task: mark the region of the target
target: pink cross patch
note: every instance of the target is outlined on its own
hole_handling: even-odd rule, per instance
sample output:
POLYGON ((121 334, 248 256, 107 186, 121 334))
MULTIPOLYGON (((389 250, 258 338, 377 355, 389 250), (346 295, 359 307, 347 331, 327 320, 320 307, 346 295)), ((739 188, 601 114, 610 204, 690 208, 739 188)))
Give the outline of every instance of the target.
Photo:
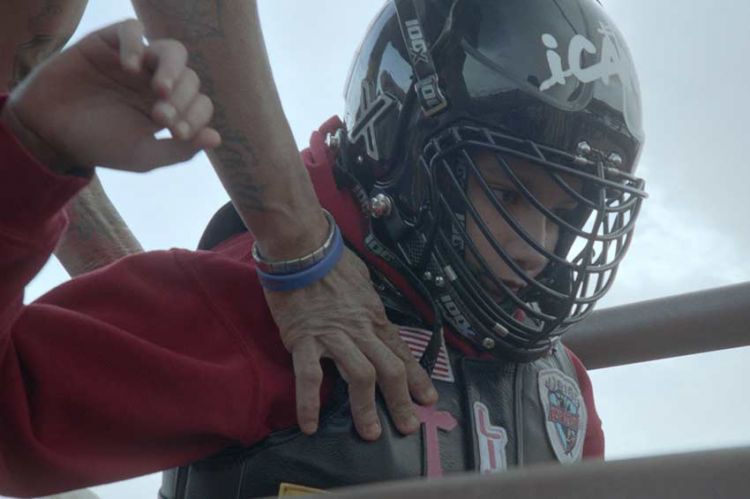
POLYGON ((448 411, 438 411, 434 406, 428 407, 415 405, 415 413, 424 427, 424 435, 426 448, 427 468, 427 477, 442 477, 443 473, 440 456, 440 451, 438 435, 438 429, 445 431, 450 431, 458 425, 457 420, 448 411))

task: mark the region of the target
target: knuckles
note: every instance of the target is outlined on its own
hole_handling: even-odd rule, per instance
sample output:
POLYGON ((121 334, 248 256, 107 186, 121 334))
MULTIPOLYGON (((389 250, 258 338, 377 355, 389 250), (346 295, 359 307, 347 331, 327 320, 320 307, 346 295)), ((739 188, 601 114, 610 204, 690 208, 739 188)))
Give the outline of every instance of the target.
POLYGON ((296 376, 305 380, 310 383, 321 384, 323 377, 323 373, 318 362, 314 364, 309 364, 302 367, 296 370, 296 376))
POLYGON ((380 377, 381 383, 392 384, 390 385, 405 383, 407 376, 406 365, 399 359, 388 364, 388 366, 382 370, 380 377))
POLYGON ((365 365, 359 364, 350 370, 350 375, 349 384, 353 386, 359 386, 363 387, 375 384, 377 377, 375 368, 369 363, 365 365))

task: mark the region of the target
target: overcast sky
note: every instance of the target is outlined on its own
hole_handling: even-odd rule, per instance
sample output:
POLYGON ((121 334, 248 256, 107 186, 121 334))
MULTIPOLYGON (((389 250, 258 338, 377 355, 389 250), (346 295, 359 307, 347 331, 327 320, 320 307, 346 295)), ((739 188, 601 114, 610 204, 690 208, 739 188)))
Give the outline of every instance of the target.
MULTIPOLYGON (((609 306, 725 285, 750 280, 750 266, 745 256, 750 239, 746 205, 750 186, 750 164, 746 158, 750 111, 748 62, 750 53, 750 2, 743 0, 698 1, 634 0, 605 0, 605 6, 627 39, 640 74, 647 138, 639 173, 646 178, 650 198, 644 206, 631 252, 622 266, 614 288, 602 305, 609 306)), ((608 459, 750 444, 750 429, 745 416, 750 413, 750 399, 746 385, 750 372, 750 348, 591 372, 598 406, 605 427, 608 459)), ((260 0, 261 13, 272 65, 287 116, 300 146, 306 145, 310 132, 329 116, 343 113, 343 86, 353 51, 382 0, 260 0)), ((99 172, 109 194, 145 248, 194 247, 209 217, 227 198, 204 156, 190 163, 144 175, 99 172)), ((126 2, 108 2, 92 1, 76 36, 133 14, 126 2)), ((103 498, 154 497, 159 475, 94 489, 103 498)), ((52 260, 26 292, 30 300, 68 278, 57 262, 52 260)))

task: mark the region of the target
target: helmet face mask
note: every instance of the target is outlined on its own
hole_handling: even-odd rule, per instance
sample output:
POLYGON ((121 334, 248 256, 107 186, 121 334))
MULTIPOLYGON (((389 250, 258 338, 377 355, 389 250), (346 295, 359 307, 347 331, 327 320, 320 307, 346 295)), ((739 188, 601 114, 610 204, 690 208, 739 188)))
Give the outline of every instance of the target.
POLYGON ((529 361, 546 353, 563 330, 586 316, 610 286, 630 241, 642 199, 644 182, 632 175, 642 142, 637 80, 624 43, 596 4, 589 0, 566 1, 579 19, 548 9, 551 2, 539 0, 396 0, 388 3, 373 25, 353 65, 347 92, 347 147, 342 150, 342 161, 369 193, 384 193, 393 200, 392 214, 374 223, 374 230, 424 284, 455 330, 479 347, 506 357, 529 361), (416 73, 410 70, 414 59, 399 25, 404 15, 392 5, 410 3, 409 11, 421 12, 427 40, 441 40, 431 47, 438 79, 449 103, 440 113, 427 112, 415 92, 416 73), (582 40, 593 31, 600 33, 608 65, 572 67, 560 72, 551 47, 572 30, 570 55, 579 49, 584 62, 593 48, 582 40), (519 47, 515 31, 521 32, 529 47, 519 47), (530 37, 528 31, 538 24, 540 32, 530 37), (551 29, 566 20, 561 32, 551 29), (541 88, 554 90, 546 96, 541 88))
POLYGON ((438 228, 433 253, 437 268, 431 274, 449 276, 445 288, 435 292, 451 295, 441 299, 444 303, 459 302, 464 315, 471 314, 475 319, 451 321, 465 336, 479 339, 486 348, 488 338, 505 353, 511 351, 523 358, 545 351, 564 329, 587 314, 595 303, 611 286, 617 267, 629 245, 641 202, 642 182, 602 161, 583 165, 583 158, 558 152, 558 163, 536 156, 512 139, 485 128, 464 125, 450 128, 432 141, 421 160, 430 170, 432 199, 430 211, 438 228))

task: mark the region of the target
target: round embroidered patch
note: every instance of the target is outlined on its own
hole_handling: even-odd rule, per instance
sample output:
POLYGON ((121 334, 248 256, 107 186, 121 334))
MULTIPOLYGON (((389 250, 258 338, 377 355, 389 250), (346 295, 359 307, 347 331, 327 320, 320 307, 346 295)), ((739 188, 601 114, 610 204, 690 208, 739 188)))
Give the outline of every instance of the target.
POLYGON ((539 372, 538 383, 540 399, 545 413, 545 424, 548 437, 556 456, 561 463, 566 464, 581 461, 587 423, 587 413, 584 401, 577 382, 557 369, 547 369, 539 372))

